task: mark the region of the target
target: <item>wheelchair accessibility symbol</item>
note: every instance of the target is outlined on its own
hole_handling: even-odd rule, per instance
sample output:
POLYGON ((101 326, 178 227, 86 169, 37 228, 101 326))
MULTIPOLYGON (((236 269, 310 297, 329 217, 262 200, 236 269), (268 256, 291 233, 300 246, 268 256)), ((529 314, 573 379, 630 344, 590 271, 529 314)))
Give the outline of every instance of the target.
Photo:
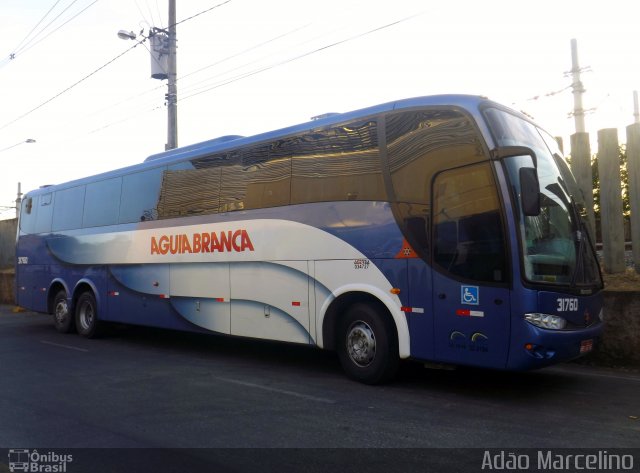
POLYGON ((461 304, 472 305, 479 305, 479 286, 470 286, 462 285, 461 288, 461 304))

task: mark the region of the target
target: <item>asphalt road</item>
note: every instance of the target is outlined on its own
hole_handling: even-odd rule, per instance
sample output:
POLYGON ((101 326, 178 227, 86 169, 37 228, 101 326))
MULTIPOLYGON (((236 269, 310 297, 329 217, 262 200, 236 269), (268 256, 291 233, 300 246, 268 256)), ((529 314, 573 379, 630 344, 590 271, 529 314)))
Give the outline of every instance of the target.
POLYGON ((92 340, 56 333, 48 315, 12 312, 10 306, 0 306, 0 447, 95 448, 353 448, 357 449, 386 448, 568 449, 583 448, 603 449, 640 447, 640 374, 569 364, 529 373, 511 373, 469 369, 447 371, 426 369, 416 363, 403 364, 398 379, 391 385, 372 387, 349 381, 343 374, 335 355, 308 347, 129 327, 116 329, 102 339, 92 340))

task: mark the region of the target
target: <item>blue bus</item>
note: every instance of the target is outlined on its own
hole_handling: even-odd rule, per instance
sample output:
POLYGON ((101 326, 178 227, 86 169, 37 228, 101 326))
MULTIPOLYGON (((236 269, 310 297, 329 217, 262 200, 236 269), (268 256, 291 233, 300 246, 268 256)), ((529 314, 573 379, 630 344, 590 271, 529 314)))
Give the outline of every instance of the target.
POLYGON ((17 244, 16 303, 28 309, 52 314, 56 330, 95 338, 105 323, 113 322, 308 344, 337 352, 347 376, 372 385, 392 379, 401 359, 508 370, 528 370, 579 357, 593 350, 603 330, 602 280, 581 194, 555 140, 524 115, 479 96, 445 95, 401 100, 250 137, 227 136, 150 156, 141 164, 29 192, 22 201, 17 244))

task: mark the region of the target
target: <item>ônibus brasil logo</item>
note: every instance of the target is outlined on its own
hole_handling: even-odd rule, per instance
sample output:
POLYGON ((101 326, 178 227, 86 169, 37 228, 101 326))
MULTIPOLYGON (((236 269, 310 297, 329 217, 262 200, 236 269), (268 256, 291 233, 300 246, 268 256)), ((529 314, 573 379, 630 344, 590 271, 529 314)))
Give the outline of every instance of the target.
POLYGON ((151 254, 163 255, 172 254, 190 254, 224 252, 232 252, 255 251, 247 230, 239 229, 234 231, 211 232, 195 233, 191 235, 184 234, 153 236, 151 238, 151 254))
POLYGON ((67 472, 67 464, 73 462, 73 455, 67 454, 60 454, 49 451, 45 453, 41 453, 36 450, 31 451, 28 449, 10 449, 8 453, 9 467, 10 472, 57 473, 63 473, 67 472))

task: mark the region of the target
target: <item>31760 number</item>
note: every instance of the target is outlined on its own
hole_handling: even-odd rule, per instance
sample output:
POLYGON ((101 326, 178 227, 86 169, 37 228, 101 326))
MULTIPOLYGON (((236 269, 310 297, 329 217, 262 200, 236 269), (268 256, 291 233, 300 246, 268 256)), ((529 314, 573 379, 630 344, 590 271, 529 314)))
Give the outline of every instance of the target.
POLYGON ((573 312, 578 311, 578 298, 557 298, 557 312, 573 312))

